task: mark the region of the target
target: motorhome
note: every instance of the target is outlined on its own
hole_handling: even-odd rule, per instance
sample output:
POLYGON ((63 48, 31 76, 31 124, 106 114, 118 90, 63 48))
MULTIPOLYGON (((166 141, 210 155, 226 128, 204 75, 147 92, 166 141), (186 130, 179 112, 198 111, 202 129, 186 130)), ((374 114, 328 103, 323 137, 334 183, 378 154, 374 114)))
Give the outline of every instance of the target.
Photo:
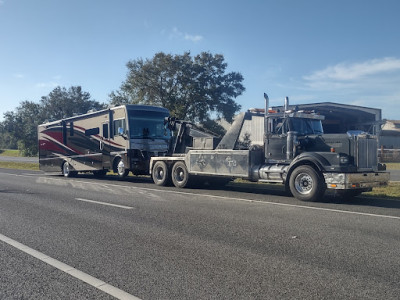
POLYGON ((164 124, 165 118, 169 116, 169 111, 162 107, 139 105, 123 105, 59 120, 45 123, 38 126, 39 160, 40 169, 46 172, 60 172, 67 177, 72 176, 80 172, 92 172, 96 177, 104 176, 109 170, 113 170, 120 177, 125 177, 130 172, 137 175, 148 173, 150 157, 167 154, 171 135, 170 131, 164 124))

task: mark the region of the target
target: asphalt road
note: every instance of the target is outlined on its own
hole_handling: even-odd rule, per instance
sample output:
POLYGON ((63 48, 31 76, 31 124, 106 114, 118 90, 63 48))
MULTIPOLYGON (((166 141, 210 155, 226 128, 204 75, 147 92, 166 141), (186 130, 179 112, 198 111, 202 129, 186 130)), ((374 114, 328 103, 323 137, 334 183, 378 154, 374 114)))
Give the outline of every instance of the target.
POLYGON ((143 299, 400 299, 400 200, 380 200, 357 198, 351 201, 338 198, 326 198, 317 203, 305 203, 283 196, 281 189, 259 190, 229 187, 215 190, 195 189, 158 188, 145 178, 118 181, 111 178, 100 180, 87 176, 72 178, 45 175, 39 172, 0 169, 0 299, 113 299, 109 292, 121 299, 130 295, 143 299))

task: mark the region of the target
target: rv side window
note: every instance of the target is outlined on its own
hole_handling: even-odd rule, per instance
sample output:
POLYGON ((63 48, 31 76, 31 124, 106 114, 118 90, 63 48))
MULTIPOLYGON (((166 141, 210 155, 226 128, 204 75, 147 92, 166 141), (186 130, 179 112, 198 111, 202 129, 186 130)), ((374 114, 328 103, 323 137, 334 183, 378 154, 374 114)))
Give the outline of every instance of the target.
POLYGON ((122 135, 119 128, 122 128, 122 133, 125 134, 126 134, 126 130, 125 119, 121 119, 119 120, 114 120, 114 136, 122 135))
POLYGON ((72 122, 70 122, 70 136, 73 136, 74 134, 74 123, 72 122))
POLYGON ((103 123, 102 130, 103 136, 104 138, 108 138, 108 125, 106 122, 104 125, 103 123))
POLYGON ((97 127, 95 128, 93 128, 85 130, 85 136, 95 135, 99 134, 99 128, 97 127))

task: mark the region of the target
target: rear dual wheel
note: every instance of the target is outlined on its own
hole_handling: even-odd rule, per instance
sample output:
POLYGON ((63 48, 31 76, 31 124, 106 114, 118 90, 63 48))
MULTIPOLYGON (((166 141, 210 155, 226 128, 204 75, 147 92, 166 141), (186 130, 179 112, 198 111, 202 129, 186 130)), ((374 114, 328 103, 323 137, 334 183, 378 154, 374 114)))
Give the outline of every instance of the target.
POLYGON ((187 187, 189 182, 189 174, 186 166, 184 162, 180 161, 176 162, 172 167, 172 169, 169 168, 166 162, 162 161, 157 161, 154 165, 152 171, 152 178, 155 184, 160 186, 164 186, 168 185, 172 182, 176 187, 181 188, 187 187))
POLYGON ((171 184, 171 178, 170 169, 169 169, 167 164, 163 161, 157 161, 154 165, 152 171, 152 178, 154 183, 159 186, 166 186, 171 184))
POLYGON ((179 188, 183 188, 188 186, 189 184, 189 174, 186 166, 184 162, 180 161, 178 161, 173 165, 171 173, 172 181, 175 186, 179 188))

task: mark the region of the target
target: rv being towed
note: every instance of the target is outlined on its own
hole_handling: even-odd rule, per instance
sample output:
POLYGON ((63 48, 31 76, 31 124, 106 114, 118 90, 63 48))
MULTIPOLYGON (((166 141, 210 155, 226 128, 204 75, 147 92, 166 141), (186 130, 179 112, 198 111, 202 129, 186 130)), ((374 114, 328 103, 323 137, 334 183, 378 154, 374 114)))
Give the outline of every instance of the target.
POLYGON ((96 176, 104 176, 108 170, 113 170, 120 177, 125 177, 130 171, 134 174, 148 174, 150 156, 167 155, 171 135, 170 130, 164 126, 164 119, 169 116, 169 110, 160 107, 140 105, 124 105, 103 110, 97 111, 43 124, 38 126, 39 158, 40 169, 46 172, 60 172, 67 177, 72 176, 79 172, 92 172, 96 176))

